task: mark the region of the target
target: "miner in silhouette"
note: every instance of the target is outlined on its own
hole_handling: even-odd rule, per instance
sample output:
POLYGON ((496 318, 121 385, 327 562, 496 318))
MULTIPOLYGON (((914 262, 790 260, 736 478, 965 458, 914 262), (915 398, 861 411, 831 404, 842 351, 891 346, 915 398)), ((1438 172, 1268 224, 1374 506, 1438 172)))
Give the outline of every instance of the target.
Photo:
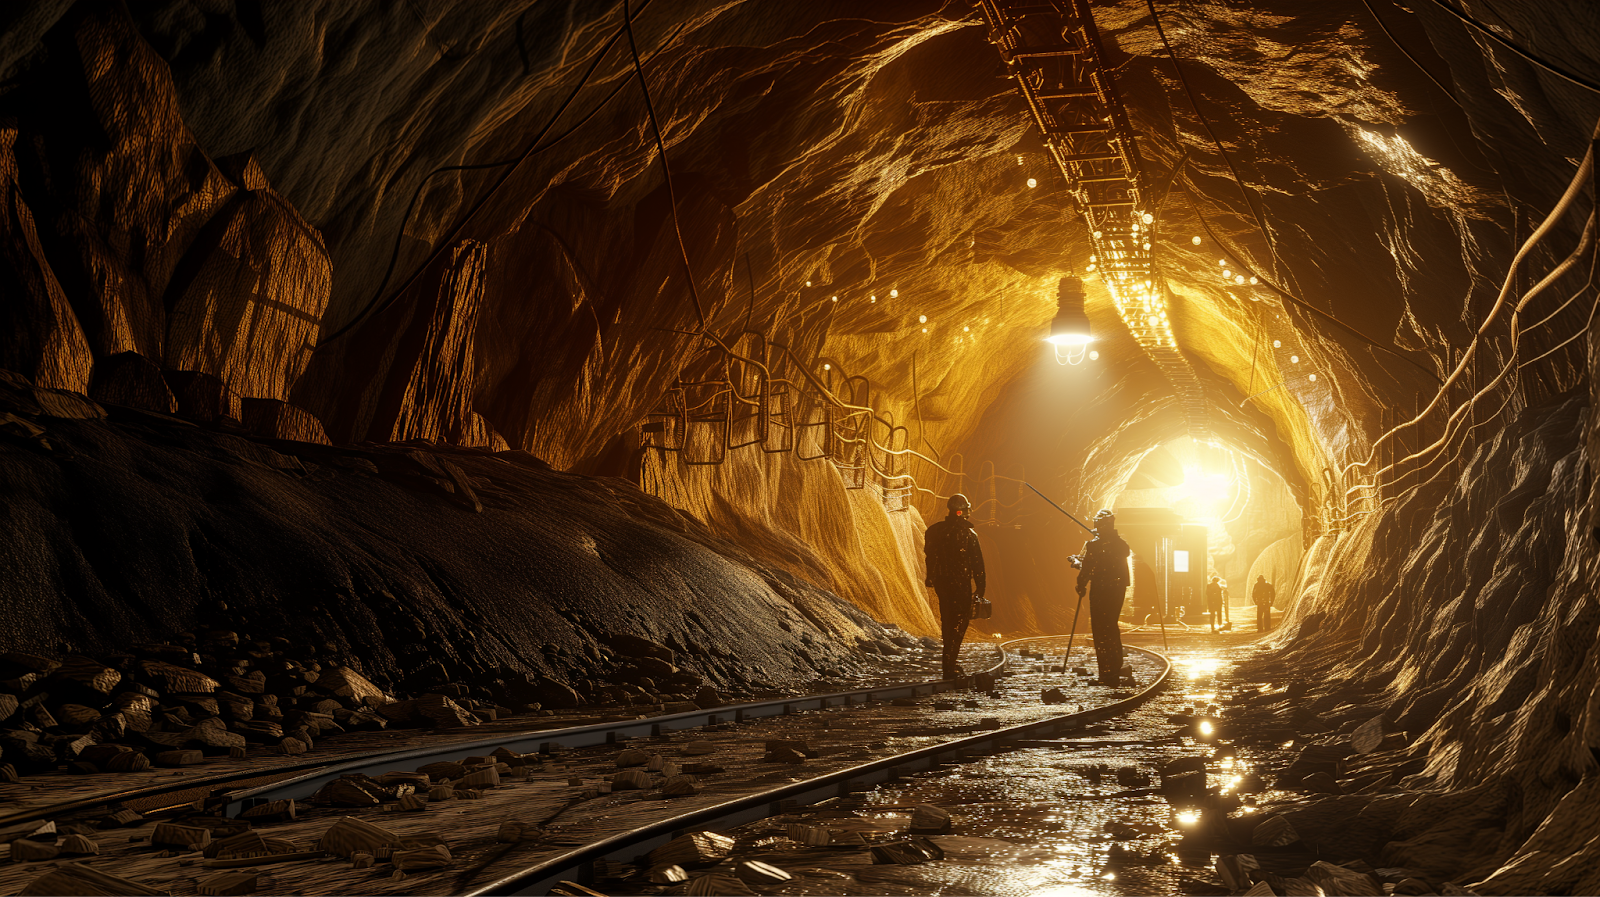
POLYGON ((1257 581, 1253 587, 1251 595, 1257 610, 1257 624, 1259 633, 1271 630, 1271 618, 1272 608, 1275 598, 1275 587, 1265 579, 1264 575, 1258 575, 1257 581))
POLYGON ((1225 592, 1219 576, 1213 575, 1205 588, 1206 602, 1210 618, 1212 632, 1219 631, 1222 619, 1225 592))
POLYGON ((1095 538, 1086 543, 1083 554, 1071 557, 1073 565, 1079 569, 1076 590, 1079 597, 1089 594, 1090 618, 1101 685, 1117 685, 1120 678, 1123 654, 1118 623, 1129 580, 1128 563, 1130 548, 1115 530, 1115 514, 1104 508, 1095 515, 1095 538))
POLYGON ((935 589, 939 599, 943 646, 943 678, 960 679, 959 653, 962 641, 973 616, 975 600, 984 596, 986 586, 985 569, 980 545, 970 520, 971 503, 963 494, 958 493, 949 497, 947 517, 930 525, 925 532, 926 584, 935 589))

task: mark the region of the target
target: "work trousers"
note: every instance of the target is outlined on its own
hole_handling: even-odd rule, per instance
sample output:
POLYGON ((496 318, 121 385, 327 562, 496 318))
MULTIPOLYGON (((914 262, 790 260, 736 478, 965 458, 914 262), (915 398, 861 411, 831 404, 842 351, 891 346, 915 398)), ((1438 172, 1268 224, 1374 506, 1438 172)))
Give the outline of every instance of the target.
POLYGON ((972 618, 973 596, 970 584, 945 584, 935 583, 935 590, 939 598, 943 649, 943 679, 956 679, 963 675, 959 661, 960 647, 972 618))
POLYGON ((1269 603, 1268 605, 1257 605, 1257 622, 1258 632, 1268 632, 1271 628, 1272 607, 1269 603))
POLYGON ((1120 679, 1120 674, 1123 663, 1123 651, 1118 622, 1126 591, 1125 587, 1096 584, 1091 584, 1089 592, 1090 617, 1100 681, 1105 684, 1116 684, 1120 679))

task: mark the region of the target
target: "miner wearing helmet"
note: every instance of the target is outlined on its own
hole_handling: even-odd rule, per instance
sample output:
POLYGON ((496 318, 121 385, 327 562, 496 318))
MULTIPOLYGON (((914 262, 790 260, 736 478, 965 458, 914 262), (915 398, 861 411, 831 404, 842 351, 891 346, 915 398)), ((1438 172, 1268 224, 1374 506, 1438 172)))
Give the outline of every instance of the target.
POLYGON ((1095 515, 1095 538, 1086 544, 1082 554, 1071 558, 1074 567, 1079 567, 1076 590, 1080 598, 1089 593, 1090 618, 1101 684, 1115 686, 1119 681, 1123 663, 1123 654, 1118 623, 1129 580, 1128 563, 1130 548, 1115 530, 1115 512, 1104 508, 1095 515))
POLYGON ((950 496, 947 517, 930 525, 925 532, 926 585, 934 588, 939 599, 943 646, 943 678, 956 679, 962 675, 959 659, 960 646, 973 615, 975 600, 983 597, 986 585, 984 564, 980 544, 970 522, 971 503, 960 493, 950 496))

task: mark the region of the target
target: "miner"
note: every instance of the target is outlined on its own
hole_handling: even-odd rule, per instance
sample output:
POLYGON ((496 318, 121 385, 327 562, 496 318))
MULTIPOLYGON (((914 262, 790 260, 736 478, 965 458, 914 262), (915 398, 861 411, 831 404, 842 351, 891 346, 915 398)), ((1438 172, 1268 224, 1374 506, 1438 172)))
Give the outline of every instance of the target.
POLYGON ((1259 575, 1252 589, 1252 600, 1257 609, 1257 624, 1259 632, 1268 632, 1271 628, 1271 620, 1272 608, 1275 598, 1275 587, 1265 579, 1264 575, 1259 575))
POLYGON ((939 600, 943 645, 943 678, 958 679, 963 674, 958 660, 961 644, 973 616, 974 604, 983 597, 986 587, 985 571, 981 548, 970 520, 971 502, 962 494, 958 493, 948 498, 948 517, 929 526, 925 532, 926 584, 936 590, 939 600))
POLYGON ((1095 538, 1086 543, 1083 554, 1071 557, 1072 565, 1079 569, 1076 590, 1081 599, 1087 592, 1089 596, 1090 618, 1101 684, 1115 686, 1119 683, 1123 655, 1120 634, 1119 619, 1129 581, 1128 564, 1130 548, 1115 530, 1115 512, 1103 508, 1095 516, 1095 538))
POLYGON ((1210 617, 1211 629, 1213 633, 1218 632, 1221 628, 1226 593, 1225 588, 1219 576, 1213 575, 1206 587, 1205 592, 1208 611, 1210 617))

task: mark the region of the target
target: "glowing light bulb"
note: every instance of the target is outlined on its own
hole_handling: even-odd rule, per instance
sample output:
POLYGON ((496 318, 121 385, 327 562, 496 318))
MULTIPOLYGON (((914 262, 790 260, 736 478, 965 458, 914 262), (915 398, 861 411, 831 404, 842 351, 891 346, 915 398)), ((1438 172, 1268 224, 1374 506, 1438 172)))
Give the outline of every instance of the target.
POLYGON ((919 315, 918 320, 919 324, 923 324, 927 323, 927 315, 919 315))
POLYGON ((898 298, 898 289, 891 289, 889 293, 890 298, 898 298))
POLYGON ((807 287, 811 287, 813 282, 809 280, 805 282, 805 286, 807 287))
POLYGON ((1223 269, 1222 276, 1225 281, 1231 279, 1232 275, 1231 271, 1227 269, 1223 269))
POLYGON ((831 301, 836 303, 838 300, 838 295, 837 297, 836 295, 831 297, 831 301))
POLYGON ((1033 188, 1037 187, 1037 180, 1031 177, 1027 179, 1027 185, 1029 188, 1033 188))
POLYGON ((1143 223, 1148 225, 1153 223, 1153 214, 1147 212, 1142 215, 1141 219, 1143 223))
POLYGON ((1249 277, 1249 282, 1251 285, 1255 285, 1259 283, 1258 277, 1254 276, 1249 277))
POLYGON ((1095 270, 1096 266, 1093 262, 1087 265, 1086 270, 1091 272, 1095 270))
POLYGON ((1097 230, 1093 232, 1093 237, 1098 240, 1102 238, 1102 231, 1097 230))
POLYGON ((1299 364, 1299 359, 1298 355, 1291 355, 1290 361, 1295 364, 1299 364))
POLYGON ((963 326, 963 332, 970 332, 970 326, 963 326))
POLYGON ((1089 358, 1092 360, 1098 360, 1099 354, 1097 350, 1092 350, 1089 354, 1089 358))
POLYGON ((1246 281, 1245 275, 1238 275, 1234 278, 1237 285, 1243 285, 1246 281))
POLYGON ((822 368, 826 371, 831 370, 831 364, 825 363, 822 368))
POLYGON ((927 333, 928 331, 926 327, 923 327, 921 330, 922 333, 927 333))
POLYGON ((1149 251, 1151 248, 1151 243, 1147 242, 1142 245, 1144 250, 1149 251))
POLYGON ((1208 737, 1214 733, 1214 727, 1210 721, 1206 720, 1201 720, 1198 725, 1198 731, 1200 735, 1208 737))
POLYGON ((1226 267, 1228 263, 1226 259, 1219 259, 1218 264, 1221 267, 1226 267))
POLYGON ((1201 245, 1203 239, 1199 236, 1193 236, 1191 239, 1191 243, 1196 246, 1201 245))
POLYGON ((1281 340, 1274 339, 1273 344, 1274 348, 1281 348, 1282 345, 1281 340))
POLYGON ((869 298, 869 302, 875 304, 876 300, 876 296, 872 294, 869 298))
POLYGON ((1309 380, 1313 382, 1317 381, 1317 374, 1313 373, 1309 375, 1309 380))

